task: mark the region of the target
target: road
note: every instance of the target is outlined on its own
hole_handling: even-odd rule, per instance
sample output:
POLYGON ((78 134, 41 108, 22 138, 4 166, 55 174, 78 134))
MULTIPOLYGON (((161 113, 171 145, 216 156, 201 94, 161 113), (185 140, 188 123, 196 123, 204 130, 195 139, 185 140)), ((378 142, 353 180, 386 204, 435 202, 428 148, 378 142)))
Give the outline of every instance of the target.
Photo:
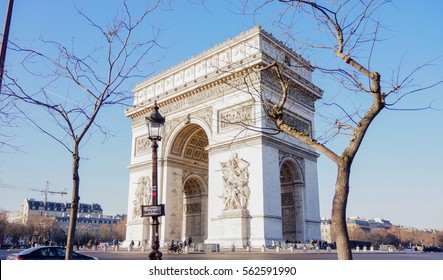
MULTIPOLYGON (((305 252, 301 251, 293 252, 281 252, 277 253, 273 251, 263 252, 259 251, 247 252, 235 252, 224 251, 220 252, 194 253, 193 252, 178 254, 168 254, 163 251, 163 260, 337 260, 337 256, 335 252, 315 251, 311 251, 305 252)), ((355 260, 443 260, 443 253, 405 252, 355 252, 353 256, 355 260)), ((147 260, 149 252, 134 251, 130 252, 123 250, 116 251, 90 250, 81 250, 80 253, 96 257, 100 260, 147 260)), ((21 250, 0 250, 0 260, 5 260, 7 255, 21 250)))

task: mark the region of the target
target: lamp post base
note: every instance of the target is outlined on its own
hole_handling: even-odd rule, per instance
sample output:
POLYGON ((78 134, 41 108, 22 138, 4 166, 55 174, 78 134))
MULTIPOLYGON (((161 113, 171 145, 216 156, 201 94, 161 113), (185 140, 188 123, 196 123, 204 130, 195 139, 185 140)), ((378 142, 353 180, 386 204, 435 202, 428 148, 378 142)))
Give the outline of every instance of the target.
POLYGON ((152 251, 149 255, 149 260, 162 260, 162 253, 159 251, 152 251))

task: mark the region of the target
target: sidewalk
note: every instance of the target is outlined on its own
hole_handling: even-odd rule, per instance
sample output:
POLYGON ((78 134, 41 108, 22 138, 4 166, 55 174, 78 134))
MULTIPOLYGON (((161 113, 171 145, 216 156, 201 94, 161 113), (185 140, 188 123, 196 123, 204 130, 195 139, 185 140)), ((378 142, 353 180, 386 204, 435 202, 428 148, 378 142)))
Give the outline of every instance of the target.
MULTIPOLYGON (((241 248, 236 247, 234 248, 220 248, 219 251, 203 250, 199 250, 192 248, 183 248, 183 254, 208 254, 215 253, 213 254, 222 253, 248 254, 255 253, 267 253, 290 254, 310 253, 323 254, 336 254, 336 250, 303 249, 279 248, 265 248, 261 247, 241 248)), ((102 251, 107 252, 131 252, 135 253, 140 252, 149 252, 152 250, 148 245, 147 247, 141 246, 128 247, 118 246, 98 246, 89 248, 83 247, 76 249, 74 247, 75 251, 84 252, 102 251)), ((160 250, 166 254, 166 247, 161 247, 160 250)))

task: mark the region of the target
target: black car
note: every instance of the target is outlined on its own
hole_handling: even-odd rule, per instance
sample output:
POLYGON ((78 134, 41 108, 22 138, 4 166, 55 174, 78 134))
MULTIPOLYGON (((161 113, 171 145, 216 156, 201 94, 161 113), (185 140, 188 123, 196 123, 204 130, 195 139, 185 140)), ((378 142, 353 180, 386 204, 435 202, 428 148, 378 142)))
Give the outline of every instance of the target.
MULTIPOLYGON (((21 251, 22 252, 12 254, 7 256, 6 260, 64 260, 66 253, 66 248, 59 246, 42 246, 40 247, 34 247, 21 251)), ((73 251, 73 260, 97 260, 97 258, 89 256, 84 255, 73 251)))
POLYGON ((426 252, 443 252, 443 248, 438 246, 428 246, 424 248, 423 251, 426 252))
POLYGON ((0 249, 5 250, 7 250, 12 248, 14 247, 10 244, 0 244, 0 249))

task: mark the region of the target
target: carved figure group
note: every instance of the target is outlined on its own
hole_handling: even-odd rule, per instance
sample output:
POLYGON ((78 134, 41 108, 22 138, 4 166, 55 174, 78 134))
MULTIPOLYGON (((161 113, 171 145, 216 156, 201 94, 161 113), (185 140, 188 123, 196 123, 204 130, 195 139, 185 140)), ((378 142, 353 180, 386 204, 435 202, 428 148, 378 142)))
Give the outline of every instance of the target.
POLYGON ((223 180, 224 188, 221 197, 224 204, 224 210, 247 209, 249 201, 250 193, 250 189, 248 185, 249 179, 249 173, 248 168, 250 164, 246 161, 238 158, 238 154, 235 154, 229 161, 225 162, 221 162, 222 171, 223 175, 223 180))
POLYGON ((133 200, 133 218, 136 218, 141 217, 141 206, 144 205, 150 205, 151 203, 151 186, 149 177, 145 176, 143 176, 138 179, 137 183, 137 187, 135 193, 135 200, 133 200))

